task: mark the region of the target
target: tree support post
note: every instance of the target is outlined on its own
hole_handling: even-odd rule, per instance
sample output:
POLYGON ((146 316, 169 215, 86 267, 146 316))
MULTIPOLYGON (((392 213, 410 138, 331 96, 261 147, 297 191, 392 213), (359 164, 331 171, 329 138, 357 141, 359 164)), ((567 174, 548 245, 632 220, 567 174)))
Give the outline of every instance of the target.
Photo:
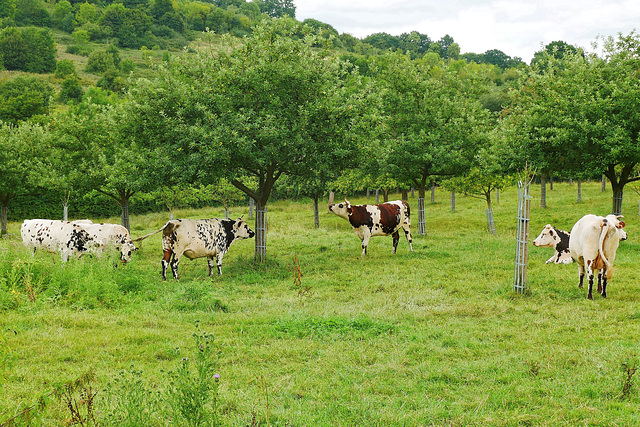
POLYGON ((419 197, 418 200, 418 234, 421 235, 426 235, 426 231, 425 210, 425 204, 424 197, 419 197))
POLYGON ((530 181, 526 182, 518 181, 518 191, 519 195, 517 221, 517 238, 514 281, 514 291, 518 293, 524 293, 526 288, 527 278, 528 247, 529 235, 529 227, 531 207, 530 202, 532 198, 529 194, 530 181))
POLYGON ((258 206, 256 210, 255 233, 255 259, 258 261, 263 261, 266 257, 266 242, 267 220, 267 206, 258 206))

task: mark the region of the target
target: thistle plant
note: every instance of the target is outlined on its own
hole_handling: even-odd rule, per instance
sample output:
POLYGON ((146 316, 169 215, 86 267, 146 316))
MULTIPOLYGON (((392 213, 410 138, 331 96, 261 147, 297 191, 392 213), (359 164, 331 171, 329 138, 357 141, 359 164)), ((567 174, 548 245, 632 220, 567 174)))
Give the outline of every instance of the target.
POLYGON ((177 425, 198 426, 214 426, 219 425, 218 414, 218 387, 220 375, 216 372, 218 365, 218 355, 213 346, 213 334, 198 330, 193 335, 196 350, 193 358, 183 357, 176 371, 169 373, 170 383, 168 391, 168 396, 173 414, 173 420, 177 425))

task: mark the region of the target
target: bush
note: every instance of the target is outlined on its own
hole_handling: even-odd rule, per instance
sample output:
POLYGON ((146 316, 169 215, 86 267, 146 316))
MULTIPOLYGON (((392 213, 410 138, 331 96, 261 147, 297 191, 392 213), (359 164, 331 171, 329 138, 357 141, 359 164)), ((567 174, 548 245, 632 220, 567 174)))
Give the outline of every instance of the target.
POLYGON ((134 70, 136 66, 134 61, 130 58, 126 58, 121 61, 119 66, 120 70, 124 73, 129 73, 134 70))
POLYGON ((58 78, 65 78, 69 76, 78 76, 75 67, 74 62, 68 59, 63 59, 58 61, 56 65, 55 76, 58 78))
POLYGON ((88 62, 85 71, 95 73, 103 73, 116 67, 113 55, 105 50, 98 50, 93 52, 89 55, 88 62))
POLYGON ((80 102, 84 93, 79 80, 76 76, 70 76, 63 81, 60 93, 59 98, 62 102, 66 102, 71 101, 80 102))

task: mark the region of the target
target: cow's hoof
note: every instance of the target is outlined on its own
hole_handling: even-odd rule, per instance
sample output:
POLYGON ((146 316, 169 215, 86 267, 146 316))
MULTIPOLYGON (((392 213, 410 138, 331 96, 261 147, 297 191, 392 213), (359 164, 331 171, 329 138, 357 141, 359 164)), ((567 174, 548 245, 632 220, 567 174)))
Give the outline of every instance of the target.
POLYGON ((587 299, 589 300, 593 300, 593 298, 592 294, 588 294, 587 299))

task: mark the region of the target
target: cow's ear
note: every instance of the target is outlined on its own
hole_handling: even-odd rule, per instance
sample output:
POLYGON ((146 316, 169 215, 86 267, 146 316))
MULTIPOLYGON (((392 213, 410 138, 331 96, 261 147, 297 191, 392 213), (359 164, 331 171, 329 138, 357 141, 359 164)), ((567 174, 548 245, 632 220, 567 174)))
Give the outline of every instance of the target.
POLYGON ((624 227, 625 227, 626 223, 623 221, 619 221, 618 227, 616 227, 620 229, 624 227))
POLYGON ((553 238, 554 234, 553 229, 550 229, 549 232, 550 236, 552 236, 553 238))

